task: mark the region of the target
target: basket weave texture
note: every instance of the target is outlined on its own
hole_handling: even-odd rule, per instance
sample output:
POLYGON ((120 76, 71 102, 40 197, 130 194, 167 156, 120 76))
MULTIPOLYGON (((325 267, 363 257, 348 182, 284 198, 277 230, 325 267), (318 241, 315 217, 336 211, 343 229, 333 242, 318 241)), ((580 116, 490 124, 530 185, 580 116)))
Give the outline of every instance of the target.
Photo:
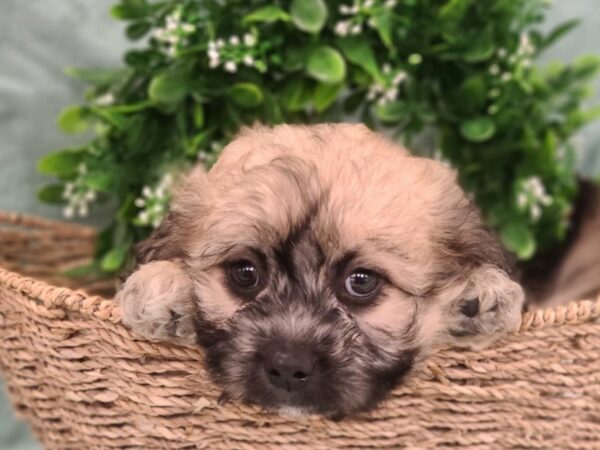
MULTIPOLYGON (((217 405, 219 390, 208 378, 202 366, 201 350, 148 342, 130 333, 120 322, 120 310, 111 300, 75 290, 74 281, 56 276, 57 270, 74 266, 89 258, 93 248, 94 230, 20 215, 0 213, 0 368, 17 413, 29 423, 45 447, 55 449, 155 448, 184 449, 330 449, 334 448, 487 449, 600 449, 600 300, 574 302, 567 306, 524 314, 520 332, 507 338, 486 350, 477 352, 445 350, 417 368, 407 384, 396 389, 385 403, 373 412, 336 422, 318 417, 289 418, 270 415, 252 407, 237 404, 217 405)), ((107 287, 89 280, 84 282, 88 291, 107 287)))

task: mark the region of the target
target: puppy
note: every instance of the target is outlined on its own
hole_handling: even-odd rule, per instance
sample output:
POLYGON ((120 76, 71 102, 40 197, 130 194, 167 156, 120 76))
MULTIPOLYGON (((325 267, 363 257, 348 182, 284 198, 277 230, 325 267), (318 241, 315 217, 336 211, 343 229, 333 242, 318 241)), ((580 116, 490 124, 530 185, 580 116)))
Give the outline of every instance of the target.
POLYGON ((173 198, 171 212, 159 228, 136 249, 139 267, 127 280, 117 297, 122 307, 123 322, 144 337, 205 347, 207 366, 227 397, 261 405, 269 410, 342 416, 372 407, 406 376, 416 360, 424 357, 441 344, 479 348, 519 326, 524 292, 513 279, 500 243, 481 222, 479 212, 458 185, 455 172, 436 161, 411 156, 406 150, 359 125, 339 124, 335 125, 258 127, 243 130, 227 148, 208 175, 200 167, 191 173, 173 198))

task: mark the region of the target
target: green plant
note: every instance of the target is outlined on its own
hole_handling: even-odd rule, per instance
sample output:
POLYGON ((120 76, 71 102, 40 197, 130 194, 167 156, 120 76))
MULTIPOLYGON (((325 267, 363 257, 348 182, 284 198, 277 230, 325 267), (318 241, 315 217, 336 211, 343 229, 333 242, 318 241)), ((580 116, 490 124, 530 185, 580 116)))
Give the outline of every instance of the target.
POLYGON ((90 84, 85 104, 67 108, 57 120, 64 131, 78 134, 91 128, 96 135, 88 144, 51 153, 38 162, 40 172, 58 177, 58 182, 40 190, 41 200, 66 204, 64 215, 87 214, 90 202, 114 200, 118 206, 113 222, 99 237, 95 269, 114 271, 121 267, 131 245, 148 234, 160 221, 168 206, 170 178, 198 158, 209 166, 241 125, 261 121, 267 123, 337 121, 351 117, 377 129, 388 128, 409 144, 427 129, 437 140, 430 153, 446 160, 459 170, 461 183, 473 196, 508 248, 527 260, 537 251, 556 244, 564 236, 575 187, 573 134, 600 111, 583 111, 581 105, 588 92, 587 80, 599 70, 598 58, 584 57, 569 65, 555 63, 544 70, 532 65, 532 59, 576 25, 572 20, 545 34, 534 28, 544 19, 545 2, 540 0, 296 0, 287 1, 241 0, 123 0, 112 8, 112 16, 127 22, 126 35, 133 40, 144 39, 142 46, 125 53, 125 67, 113 71, 70 68, 67 73, 90 84))

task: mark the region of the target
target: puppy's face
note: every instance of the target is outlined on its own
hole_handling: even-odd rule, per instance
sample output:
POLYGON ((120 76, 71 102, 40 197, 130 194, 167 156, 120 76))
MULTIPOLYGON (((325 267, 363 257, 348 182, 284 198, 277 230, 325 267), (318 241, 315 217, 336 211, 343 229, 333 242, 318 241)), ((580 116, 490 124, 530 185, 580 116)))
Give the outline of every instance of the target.
POLYGON ((218 163, 209 174, 194 172, 176 196, 169 219, 141 249, 145 260, 178 258, 192 287, 197 341, 206 348, 211 371, 228 396, 277 410, 342 415, 372 406, 405 376, 416 360, 441 343, 482 343, 517 323, 522 299, 518 286, 509 279, 501 248, 482 225, 476 210, 457 185, 453 172, 436 162, 414 157, 363 127, 352 125, 326 125, 309 127, 284 126, 246 131, 226 149, 218 163))

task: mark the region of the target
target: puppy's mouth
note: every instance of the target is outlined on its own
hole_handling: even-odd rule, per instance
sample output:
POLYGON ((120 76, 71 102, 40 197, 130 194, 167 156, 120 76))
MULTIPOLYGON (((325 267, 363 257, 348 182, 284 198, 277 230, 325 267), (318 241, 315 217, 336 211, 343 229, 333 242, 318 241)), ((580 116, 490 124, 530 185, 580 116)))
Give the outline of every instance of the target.
POLYGON ((228 340, 208 348, 214 380, 223 387, 223 398, 257 405, 270 412, 293 416, 311 414, 318 414, 333 418, 341 418, 353 413, 371 409, 379 403, 391 389, 397 385, 411 367, 416 353, 409 351, 394 359, 383 362, 376 356, 359 351, 336 355, 326 343, 318 346, 300 342, 287 342, 279 337, 256 344, 256 350, 245 352, 228 340))
POLYGON ((274 340, 257 354, 250 371, 254 376, 250 376, 246 385, 246 400, 285 414, 294 413, 326 413, 335 409, 340 395, 338 387, 333 384, 334 380, 342 378, 344 370, 334 369, 333 364, 328 356, 315 350, 311 345, 278 341, 274 340))

